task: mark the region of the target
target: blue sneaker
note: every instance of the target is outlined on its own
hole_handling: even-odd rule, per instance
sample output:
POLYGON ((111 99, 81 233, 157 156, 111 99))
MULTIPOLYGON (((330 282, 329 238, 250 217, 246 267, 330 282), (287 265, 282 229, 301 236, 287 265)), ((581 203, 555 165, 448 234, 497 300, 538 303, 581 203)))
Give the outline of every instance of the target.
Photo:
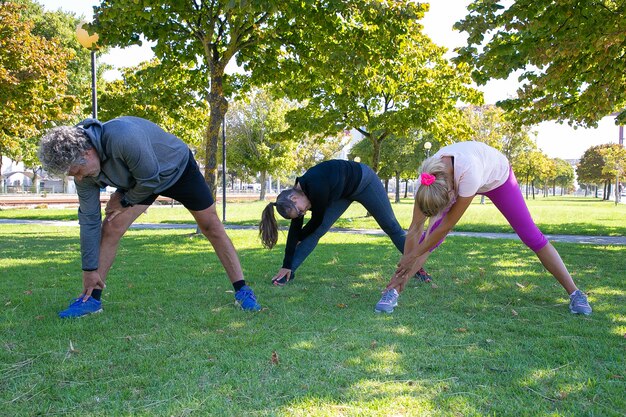
POLYGON ((89 297, 86 302, 82 302, 83 296, 82 296, 75 299, 66 310, 59 312, 59 318, 77 318, 85 316, 91 314, 95 313, 99 313, 103 311, 100 300, 97 300, 92 297, 89 297))
POLYGON ((383 312, 388 313, 392 313, 397 305, 398 297, 399 299, 399 294, 396 289, 392 288, 383 292, 383 294, 380 300, 375 307, 375 312, 379 313, 383 312))
POLYGON ((248 311, 257 311, 261 310, 261 306, 257 303, 255 295, 253 291, 249 286, 245 285, 240 290, 235 293, 235 298, 236 302, 243 310, 248 311))
POLYGON ((573 294, 570 295, 570 302, 569 306, 571 314, 578 314, 589 315, 592 313, 592 309, 588 302, 586 294, 577 289, 573 294))

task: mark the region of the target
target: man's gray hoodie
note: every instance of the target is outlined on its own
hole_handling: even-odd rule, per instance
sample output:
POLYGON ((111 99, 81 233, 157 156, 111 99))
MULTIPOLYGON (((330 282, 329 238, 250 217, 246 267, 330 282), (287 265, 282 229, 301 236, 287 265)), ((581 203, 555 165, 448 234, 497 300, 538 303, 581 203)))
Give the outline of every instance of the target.
POLYGON ((83 270, 97 270, 99 263, 99 249, 101 234, 101 216, 100 189, 109 186, 117 187, 128 203, 137 204, 154 194, 158 194, 172 186, 182 175, 189 159, 189 147, 174 135, 166 132, 150 121, 136 117, 125 116, 103 123, 93 119, 86 119, 77 125, 83 129, 93 145, 100 159, 101 171, 97 177, 85 177, 80 181, 75 181, 79 200, 78 216, 80 227, 80 238, 83 270))

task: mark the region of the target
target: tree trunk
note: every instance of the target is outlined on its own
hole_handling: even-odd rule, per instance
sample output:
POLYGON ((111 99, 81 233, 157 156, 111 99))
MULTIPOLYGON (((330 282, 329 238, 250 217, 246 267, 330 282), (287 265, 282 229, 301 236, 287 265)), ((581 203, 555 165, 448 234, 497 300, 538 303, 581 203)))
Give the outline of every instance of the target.
POLYGON ((535 179, 531 180, 531 185, 532 195, 533 201, 535 198, 535 191, 534 180, 535 179))
POLYGON ((408 196, 408 179, 406 179, 405 182, 405 187, 404 198, 406 199, 408 196))
POLYGON ((265 201, 266 191, 267 175, 267 171, 262 171, 260 174, 260 181, 261 187, 259 199, 261 201, 265 201))
POLYGON ((371 168, 372 168, 374 172, 378 174, 380 158, 380 144, 376 138, 372 136, 370 136, 370 140, 371 140, 373 146, 372 155, 372 164, 371 168))
POLYGON ((210 91, 208 100, 210 108, 210 119, 208 128, 205 134, 205 158, 204 177, 213 194, 216 199, 217 183, 217 174, 218 166, 217 155, 219 134, 220 134, 223 120, 228 108, 228 101, 225 99, 223 89, 223 78, 224 70, 221 64, 213 64, 211 67, 211 72, 210 91))
POLYGON ((389 179, 384 179, 384 185, 385 191, 388 195, 389 191, 388 189, 389 183, 389 179))
POLYGON ((615 205, 617 205, 618 204, 620 199, 619 180, 619 172, 618 170, 616 174, 615 191, 615 205))
POLYGON ((528 200, 529 194, 529 177, 527 174, 526 179, 526 191, 525 189, 526 200, 528 200))
POLYGON ((400 202, 400 180, 399 173, 397 170, 395 173, 396 183, 395 198, 395 202, 398 203, 400 202))

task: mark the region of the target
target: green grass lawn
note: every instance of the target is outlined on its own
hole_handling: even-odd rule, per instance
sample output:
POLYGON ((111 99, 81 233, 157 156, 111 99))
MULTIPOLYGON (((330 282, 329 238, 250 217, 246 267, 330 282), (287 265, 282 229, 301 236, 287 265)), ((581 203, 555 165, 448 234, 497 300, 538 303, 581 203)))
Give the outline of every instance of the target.
MULTIPOLYGON (((527 201, 531 214, 542 231, 547 234, 622 236, 626 235, 626 205, 592 198, 572 197, 538 197, 537 199, 527 201)), ((480 198, 476 198, 474 202, 456 227, 455 231, 476 232, 513 232, 507 222, 495 207, 486 198, 486 204, 480 204, 480 198)), ((76 208, 62 209, 49 209, 16 209, 0 210, 0 218, 56 220, 77 220, 76 208)), ((226 220, 228 224, 247 225, 257 225, 266 202, 239 202, 227 204, 226 220)), ((148 223, 193 223, 193 219, 182 206, 165 206, 152 206, 146 213, 136 221, 148 223)), ((336 224, 337 227, 366 229, 379 228, 372 217, 366 217, 366 211, 360 204, 354 203, 336 224)), ((412 215, 413 199, 403 199, 399 204, 391 204, 399 222, 405 228, 409 227, 412 215)), ((217 211, 222 217, 222 206, 218 203, 217 211)), ((286 220, 281 219, 280 224, 284 226, 289 225, 286 220)))
POLYGON ((130 230, 123 240, 104 295, 104 313, 77 320, 60 321, 56 315, 80 289, 78 228, 24 225, 0 225, 0 415, 270 416, 538 416, 624 416, 626 408, 626 292, 624 285, 625 246, 555 244, 580 287, 589 292, 595 314, 586 318, 569 314, 566 294, 519 241, 452 237, 432 255, 429 269, 435 285, 413 282, 403 294, 394 315, 377 315, 372 310, 399 256, 387 237, 329 233, 299 271, 296 281, 283 288, 274 287, 268 282, 281 264, 285 235, 273 251, 261 250, 255 230, 229 231, 249 281, 265 309, 258 313, 245 313, 234 307, 232 289, 208 242, 179 230, 130 230))

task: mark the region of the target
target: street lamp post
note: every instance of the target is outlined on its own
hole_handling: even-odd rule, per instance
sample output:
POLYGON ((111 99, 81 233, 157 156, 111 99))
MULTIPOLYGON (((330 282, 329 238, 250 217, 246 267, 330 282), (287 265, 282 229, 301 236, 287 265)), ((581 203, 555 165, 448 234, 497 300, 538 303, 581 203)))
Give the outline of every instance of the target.
POLYGON ((428 142, 425 142, 423 146, 425 150, 427 159, 430 155, 430 150, 432 146, 431 142, 427 141, 428 142))
POLYGON ((225 223, 226 221, 226 188, 227 184, 226 177, 226 143, 225 126, 226 128, 225 119, 225 114, 222 125, 222 203, 223 211, 222 222, 225 223))
POLYGON ((97 100, 96 77, 96 52, 98 48, 97 43, 99 37, 97 33, 90 34, 82 27, 86 22, 83 21, 78 24, 76 30, 76 35, 80 44, 91 52, 91 65, 92 87, 92 115, 94 119, 97 119, 97 100))

